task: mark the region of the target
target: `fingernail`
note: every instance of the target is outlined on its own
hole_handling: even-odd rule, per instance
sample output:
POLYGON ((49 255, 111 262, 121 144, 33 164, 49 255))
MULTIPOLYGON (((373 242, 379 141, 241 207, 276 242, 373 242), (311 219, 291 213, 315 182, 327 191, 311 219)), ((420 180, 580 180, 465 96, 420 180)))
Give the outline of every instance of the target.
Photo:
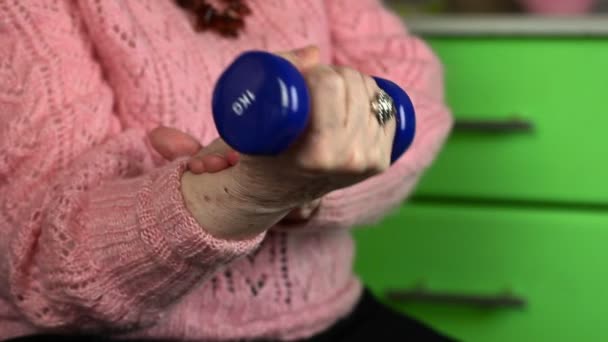
POLYGON ((239 156, 238 152, 234 151, 230 151, 227 156, 227 159, 231 166, 233 166, 237 164, 239 160, 239 156))

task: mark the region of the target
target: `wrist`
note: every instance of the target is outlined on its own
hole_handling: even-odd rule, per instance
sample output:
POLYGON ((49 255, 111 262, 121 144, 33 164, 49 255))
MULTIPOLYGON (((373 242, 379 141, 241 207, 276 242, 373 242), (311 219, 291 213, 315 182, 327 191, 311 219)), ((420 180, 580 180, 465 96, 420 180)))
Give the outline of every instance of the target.
POLYGON ((281 166, 276 162, 267 157, 262 157, 248 158, 242 157, 238 165, 232 168, 233 178, 235 182, 235 195, 241 201, 250 205, 267 210, 291 211, 293 209, 306 203, 300 196, 301 191, 297 189, 300 182, 291 175, 281 173, 281 166))
POLYGON ((238 165, 234 168, 234 172, 238 174, 237 180, 241 183, 243 198, 264 207, 286 209, 290 211, 314 203, 325 194, 331 191, 329 178, 322 178, 315 174, 294 173, 290 167, 282 166, 280 161, 262 159, 268 157, 256 157, 251 159, 242 158, 238 165))
POLYGON ((246 192, 253 191, 254 187, 246 188, 242 186, 235 168, 232 168, 215 174, 206 173, 197 175, 189 172, 184 173, 182 177, 181 189, 187 208, 203 229, 215 237, 229 239, 240 239, 251 238, 261 233, 275 224, 288 214, 292 207, 278 206, 251 200, 255 196, 251 196, 246 192))

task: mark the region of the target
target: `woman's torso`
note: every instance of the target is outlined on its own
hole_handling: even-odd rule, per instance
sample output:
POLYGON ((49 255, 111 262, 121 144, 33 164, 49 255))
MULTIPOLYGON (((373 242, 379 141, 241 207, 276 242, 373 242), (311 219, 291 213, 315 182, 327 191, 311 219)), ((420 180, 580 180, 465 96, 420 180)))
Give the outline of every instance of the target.
MULTIPOLYGON (((196 33, 186 13, 169 0, 82 0, 71 10, 72 16, 62 21, 56 21, 51 28, 58 40, 84 39, 85 44, 66 44, 83 49, 70 54, 75 61, 62 60, 63 68, 78 68, 82 65, 89 65, 78 81, 61 85, 65 91, 79 92, 86 80, 86 72, 101 72, 106 91, 98 94, 100 102, 111 103, 116 115, 109 124, 114 135, 129 129, 150 129, 159 125, 174 127, 195 136, 205 145, 218 137, 210 112, 210 98, 215 80, 226 66, 242 51, 253 49, 279 51, 315 44, 321 48, 324 63, 331 61, 331 37, 323 0, 294 1, 288 0, 248 0, 253 14, 246 19, 246 28, 237 39, 224 38, 211 32, 196 33), (93 62, 99 67, 90 68, 93 62)), ((234 263, 202 284, 159 318, 158 324, 134 334, 164 338, 187 338, 191 339, 236 338, 255 336, 278 337, 297 337, 313 333, 328 326, 351 309, 360 294, 360 285, 351 273, 353 245, 348 231, 296 231, 270 232, 257 252, 234 263)), ((37 11, 55 10, 45 2, 27 4, 37 11)), ((93 135, 103 133, 92 129, 86 134, 93 135)))

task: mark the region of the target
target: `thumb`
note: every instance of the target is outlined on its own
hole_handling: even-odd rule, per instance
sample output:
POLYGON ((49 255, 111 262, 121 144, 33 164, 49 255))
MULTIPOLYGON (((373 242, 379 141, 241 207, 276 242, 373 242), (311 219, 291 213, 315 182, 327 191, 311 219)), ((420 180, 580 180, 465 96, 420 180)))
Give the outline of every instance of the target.
POLYGON ((215 173, 237 164, 240 158, 239 154, 235 151, 220 138, 218 138, 210 144, 206 146, 188 161, 188 167, 193 173, 198 174, 205 172, 211 173, 215 173))
POLYGON ((289 51, 274 53, 277 55, 287 60, 293 64, 299 71, 304 71, 317 65, 320 63, 320 52, 318 47, 313 45, 289 51))
POLYGON ((166 159, 170 161, 180 157, 193 155, 201 149, 201 146, 195 138, 186 133, 176 129, 162 126, 158 126, 149 133, 149 139, 152 146, 156 151, 166 159))

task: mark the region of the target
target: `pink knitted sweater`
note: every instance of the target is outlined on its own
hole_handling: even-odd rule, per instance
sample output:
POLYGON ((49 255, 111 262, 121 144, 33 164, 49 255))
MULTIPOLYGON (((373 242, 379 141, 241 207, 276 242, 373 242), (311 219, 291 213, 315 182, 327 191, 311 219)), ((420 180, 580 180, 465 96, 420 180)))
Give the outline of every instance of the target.
POLYGON ((203 341, 261 337, 288 340, 309 336, 326 328, 351 311, 361 292, 361 285, 352 272, 353 246, 349 229, 355 225, 373 221, 404 200, 441 145, 451 126, 451 118, 443 102, 441 67, 425 43, 407 33, 399 19, 385 10, 378 0, 249 0, 254 15, 248 17, 246 31, 235 41, 210 33, 195 33, 187 15, 170 0, 0 0, 0 339, 49 331, 98 331, 133 336, 203 341), (286 50, 311 44, 320 45, 325 63, 348 65, 365 72, 394 80, 410 93, 417 109, 419 128, 413 147, 387 172, 355 186, 327 195, 315 217, 297 226, 278 226, 249 241, 228 241, 214 238, 198 225, 185 206, 179 187, 185 161, 166 162, 150 147, 146 132, 159 125, 171 126, 191 134, 205 144, 218 137, 210 113, 210 93, 219 74, 238 53, 247 49, 286 50))

